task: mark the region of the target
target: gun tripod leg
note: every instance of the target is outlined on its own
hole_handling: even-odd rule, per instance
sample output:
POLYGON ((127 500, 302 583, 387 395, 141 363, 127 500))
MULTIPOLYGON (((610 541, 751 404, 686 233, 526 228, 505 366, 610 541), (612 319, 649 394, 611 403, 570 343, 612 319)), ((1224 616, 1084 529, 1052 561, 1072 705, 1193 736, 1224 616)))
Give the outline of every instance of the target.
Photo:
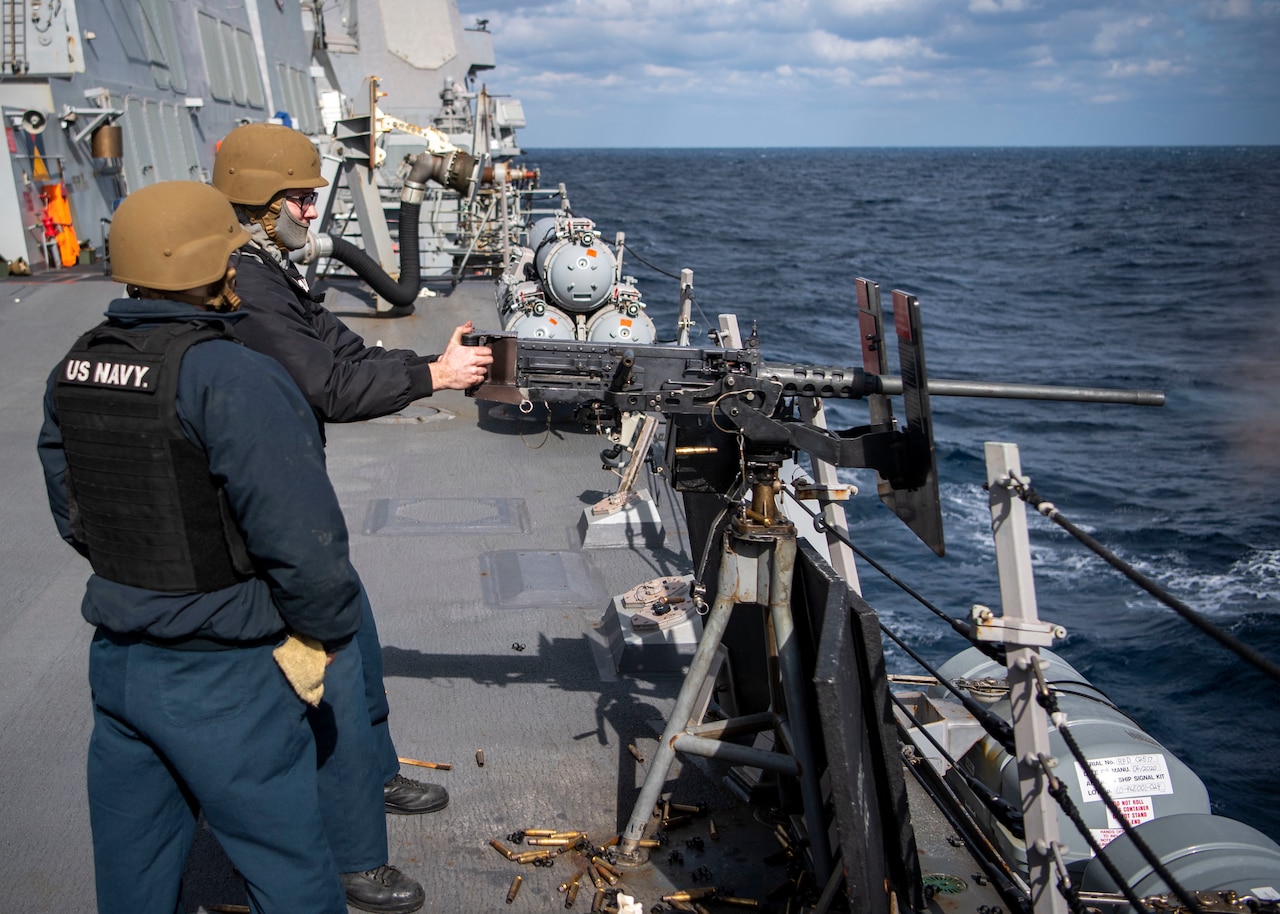
POLYGON ((744 758, 755 753, 757 760, 744 763, 771 770, 798 773, 811 852, 817 881, 824 884, 830 873, 832 862, 804 695, 803 669, 790 606, 796 547, 795 527, 787 523, 778 523, 767 527, 750 525, 740 530, 737 524, 724 535, 717 596, 705 622, 703 634, 689 668, 621 840, 619 860, 638 865, 647 859, 638 844, 660 795, 675 756, 677 740, 684 747, 704 746, 710 741, 695 734, 698 722, 689 720, 733 611, 739 603, 768 603, 779 667, 786 718, 778 728, 785 734, 788 753, 764 753, 732 745, 733 752, 718 753, 700 748, 698 755, 744 758), (761 592, 761 562, 768 570, 767 593, 761 592))
POLYGON ((726 535, 720 570, 717 597, 704 623, 702 635, 649 768, 629 821, 623 833, 618 856, 623 863, 643 864, 648 856, 638 845, 665 782, 675 755, 674 743, 677 737, 687 730, 697 697, 708 674, 730 618, 737 589, 738 569, 726 535))

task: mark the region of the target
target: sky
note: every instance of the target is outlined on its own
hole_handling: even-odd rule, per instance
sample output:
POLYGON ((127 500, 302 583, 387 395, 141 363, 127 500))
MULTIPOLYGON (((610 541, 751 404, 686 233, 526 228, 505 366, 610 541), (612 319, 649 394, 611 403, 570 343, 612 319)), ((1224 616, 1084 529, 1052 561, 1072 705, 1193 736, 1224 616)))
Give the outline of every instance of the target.
POLYGON ((996 146, 1194 145, 1280 144, 1280 0, 711 0, 458 0, 464 24, 487 18, 498 66, 480 77, 493 92, 520 98, 529 122, 518 136, 525 147, 996 146))

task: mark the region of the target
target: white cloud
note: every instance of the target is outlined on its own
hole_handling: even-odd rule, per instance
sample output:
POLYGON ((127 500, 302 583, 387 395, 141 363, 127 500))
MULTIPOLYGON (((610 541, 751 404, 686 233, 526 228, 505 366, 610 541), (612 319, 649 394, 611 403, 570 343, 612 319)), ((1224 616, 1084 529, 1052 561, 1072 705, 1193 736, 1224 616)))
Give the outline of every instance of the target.
POLYGON ((873 61, 877 62, 910 58, 935 58, 939 57, 917 37, 893 38, 884 37, 860 41, 849 40, 825 31, 813 31, 808 36, 808 44, 812 51, 819 59, 834 62, 873 61))
POLYGON ((1098 31, 1094 39, 1092 47, 1096 53, 1104 55, 1115 54, 1120 48, 1121 44, 1127 42, 1131 37, 1148 29, 1152 23, 1152 16, 1143 16, 1105 23, 1098 31))
POLYGON ((1062 74, 1057 74, 1048 78, 1034 80, 1031 84, 1036 91, 1044 93, 1061 93, 1065 91, 1072 91, 1076 89, 1075 83, 1062 74))
POLYGON ((1040 69, 1059 66, 1050 47, 1045 44, 1027 48, 1027 53, 1030 61, 1029 66, 1040 69))
POLYGON ((842 17, 876 17, 913 12, 932 6, 934 0, 829 0, 829 12, 842 17))
POLYGON ((969 11, 979 15, 1024 12, 1037 7, 1031 0, 970 0, 968 7, 969 11))
POLYGON ((1125 61, 1112 61, 1106 75, 1115 78, 1125 78, 1139 76, 1159 77, 1179 75, 1188 72, 1188 68, 1168 60, 1125 61))
POLYGON ((1249 19, 1253 13, 1253 5, 1252 0, 1205 0, 1202 7, 1207 18, 1215 20, 1249 19))
POLYGON ((662 79, 691 79, 695 74, 686 68, 669 67, 649 64, 645 64, 642 69, 645 76, 662 79))

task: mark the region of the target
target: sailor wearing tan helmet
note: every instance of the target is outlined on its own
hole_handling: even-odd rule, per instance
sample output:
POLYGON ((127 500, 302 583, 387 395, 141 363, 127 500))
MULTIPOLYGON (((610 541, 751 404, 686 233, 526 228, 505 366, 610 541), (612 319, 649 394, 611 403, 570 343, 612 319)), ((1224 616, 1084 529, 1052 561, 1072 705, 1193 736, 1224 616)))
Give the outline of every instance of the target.
POLYGON ((105 914, 179 910, 183 870, 201 814, 244 879, 251 904, 258 912, 345 912, 343 885, 325 833, 318 797, 315 742, 300 696, 322 690, 325 652, 357 654, 350 642, 361 621, 361 584, 349 561, 345 523, 325 468, 323 443, 308 406, 278 363, 235 342, 229 325, 236 319, 228 256, 247 238, 225 196, 196 182, 168 182, 141 189, 122 202, 112 224, 112 269, 132 297, 110 302, 105 323, 82 336, 50 376, 39 446, 52 513, 61 536, 93 564, 80 611, 96 628, 88 662, 94 714, 87 769, 98 910, 105 914), (274 657, 289 631, 310 639, 308 679, 291 689, 274 657))
MULTIPOLYGON (((317 215, 315 189, 326 185, 316 147, 300 132, 280 125, 250 124, 232 130, 218 146, 212 183, 232 201, 251 240, 239 251, 237 288, 246 316, 237 326, 237 335, 245 344, 278 360, 289 371, 321 423, 359 421, 393 413, 438 389, 464 389, 481 381, 492 358, 489 348, 461 346, 460 337, 471 325, 456 328, 449 346, 438 357, 370 346, 321 305, 287 255, 306 244, 308 226, 317 215)), ((409 912, 421 906, 425 895, 418 884, 388 864, 385 813, 410 814, 434 812, 448 805, 446 788, 403 777, 388 726, 389 710, 383 683, 381 647, 368 601, 362 590, 364 613, 357 641, 363 684, 332 689, 336 728, 317 723, 317 738, 322 747, 331 746, 335 759, 320 770, 321 801, 350 905, 377 912, 409 912), (364 772, 358 779, 349 775, 354 769, 364 772)))

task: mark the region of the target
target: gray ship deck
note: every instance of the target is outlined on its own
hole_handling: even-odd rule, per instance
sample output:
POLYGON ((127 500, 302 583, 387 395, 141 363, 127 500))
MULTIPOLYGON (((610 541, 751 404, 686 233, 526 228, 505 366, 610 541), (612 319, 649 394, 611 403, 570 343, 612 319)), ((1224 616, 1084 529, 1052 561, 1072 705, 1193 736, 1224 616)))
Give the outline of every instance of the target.
MULTIPOLYGON (((444 782, 453 798, 446 811, 423 817, 390 817, 391 861, 423 882, 432 912, 547 911, 564 906, 555 886, 574 872, 565 859, 544 870, 503 860, 488 844, 522 828, 583 829, 601 843, 625 825, 646 769, 627 744, 649 757, 680 682, 679 672, 617 676, 600 645, 599 623, 611 596, 654 577, 687 569, 687 544, 667 494, 658 496, 668 532, 661 547, 583 549, 577 527, 583 508, 614 490, 614 477, 599 468, 602 440, 571 427, 481 415, 477 402, 448 391, 388 419, 329 428, 329 468, 351 529, 354 560, 369 589, 382 637, 394 733, 400 755, 454 766, 447 772, 404 767, 405 774, 444 782), (513 906, 504 905, 508 884, 518 872, 525 882, 513 906)), ((84 668, 91 631, 77 612, 88 565, 59 541, 48 513, 35 447, 45 376, 79 332, 94 324, 119 287, 92 273, 70 273, 0 284, 0 446, 4 454, 2 542, 6 599, 0 617, 0 910, 92 912, 94 893, 83 767, 92 718, 84 668)), ((653 864, 626 876, 648 911, 665 891, 694 885, 693 872, 705 865, 717 885, 757 899, 784 881, 784 868, 761 863, 777 847, 764 816, 738 803, 702 763, 675 763, 665 793, 677 802, 710 804, 722 840, 710 841, 704 820, 671 834, 671 846, 654 852, 653 864), (702 836, 702 850, 685 843, 702 836)), ((495 326, 490 286, 479 283, 427 300, 409 318, 380 319, 361 301, 343 292, 330 305, 370 342, 438 352, 452 327, 470 318, 482 329, 495 326)), ((184 909, 243 903, 243 894, 212 839, 198 839, 189 867, 184 909)), ((936 831, 916 822, 922 853, 948 853, 943 822, 936 831)), ((970 873, 973 865, 951 860, 942 871, 970 873)), ((589 910, 592 893, 585 887, 576 907, 589 910)))

